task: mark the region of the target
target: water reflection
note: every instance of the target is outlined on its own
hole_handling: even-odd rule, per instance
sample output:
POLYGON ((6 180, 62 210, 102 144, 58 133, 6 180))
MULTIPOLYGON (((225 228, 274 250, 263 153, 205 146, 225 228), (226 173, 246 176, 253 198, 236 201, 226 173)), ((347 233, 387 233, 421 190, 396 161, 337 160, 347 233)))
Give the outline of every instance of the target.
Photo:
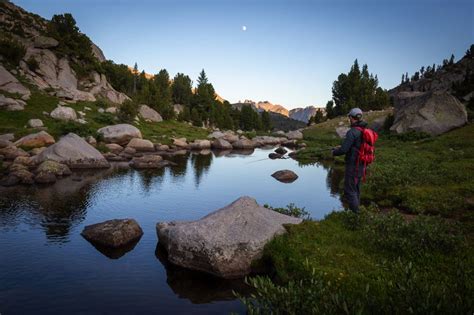
POLYGON ((214 157, 210 154, 199 154, 199 152, 193 152, 190 157, 191 163, 191 164, 194 168, 194 172, 195 182, 196 187, 199 187, 202 178, 208 171, 212 162, 213 158, 214 157))
POLYGON ((90 242, 89 243, 98 251, 105 256, 111 259, 118 259, 122 257, 127 253, 133 250, 136 246, 140 240, 141 239, 138 239, 124 246, 122 246, 118 248, 113 248, 90 242))
POLYGON ((303 166, 290 159, 268 160, 268 150, 255 150, 210 152, 206 150, 166 157, 177 165, 157 170, 131 170, 126 163, 116 163, 111 169, 76 172, 70 177, 60 180, 52 186, 24 186, 0 188, 0 293, 0 303, 5 311, 37 310, 41 313, 66 313, 71 309, 74 313, 85 312, 84 305, 98 313, 125 312, 133 307, 130 312, 153 313, 172 311, 188 314, 228 313, 239 308, 239 303, 234 301, 233 290, 245 292, 246 286, 240 281, 227 281, 168 264, 157 249, 156 222, 165 221, 198 219, 244 195, 252 196, 261 204, 283 207, 292 202, 310 212, 313 218, 320 219, 333 209, 340 209, 340 204, 337 195, 342 176, 331 164, 319 164, 303 166), (79 235, 84 226, 116 218, 135 218, 145 232, 139 243, 121 251, 112 251, 102 248, 94 248, 79 235), (299 175, 298 180, 291 184, 284 184, 274 180, 270 175, 280 169, 291 169, 299 175), (101 301, 92 306, 91 301, 101 301), (54 294, 54 301, 47 298, 54 294))
POLYGON ((183 268, 168 262, 166 250, 158 243, 155 250, 155 256, 166 269, 167 283, 174 293, 180 297, 190 300, 192 303, 197 304, 209 303, 218 301, 235 300, 234 291, 244 295, 250 293, 250 287, 245 284, 244 279, 235 279, 229 280, 220 278, 204 273, 183 268))

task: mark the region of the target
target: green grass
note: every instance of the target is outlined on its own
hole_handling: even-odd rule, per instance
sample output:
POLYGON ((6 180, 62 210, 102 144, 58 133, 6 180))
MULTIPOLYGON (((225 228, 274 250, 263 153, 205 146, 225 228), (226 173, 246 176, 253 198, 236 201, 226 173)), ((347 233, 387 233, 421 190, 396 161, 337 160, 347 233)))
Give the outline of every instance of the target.
MULTIPOLYGON (((470 124, 437 137, 418 139, 417 135, 405 136, 394 136, 381 134, 376 146, 376 160, 369 168, 367 182, 363 184, 361 198, 364 203, 375 202, 386 207, 397 207, 413 213, 420 213, 441 214, 445 216, 457 217, 461 216, 467 219, 471 217, 472 202, 471 198, 474 194, 474 183, 472 179, 474 172, 474 125, 470 124)), ((303 164, 324 160, 333 160, 343 165, 343 157, 334 159, 329 151, 320 152, 320 148, 331 147, 341 144, 341 140, 336 136, 334 129, 338 124, 337 119, 309 128, 304 133, 305 141, 308 145, 307 149, 300 152, 296 158, 303 164)))
MULTIPOLYGON (((429 137, 419 134, 396 136, 382 133, 376 146, 376 162, 370 166, 367 182, 362 185, 362 203, 376 205, 369 212, 364 206, 360 217, 346 211, 329 214, 322 222, 308 221, 296 226, 289 226, 287 234, 277 237, 265 247, 263 261, 274 271, 274 280, 260 277, 247 280, 256 290, 251 297, 241 297, 250 314, 453 314, 468 314, 474 307, 474 252, 473 248, 474 224, 473 206, 474 202, 474 125, 469 124, 437 137, 429 137), (418 215, 412 216, 401 215, 398 208, 418 215), (395 210, 387 214, 379 212, 379 208, 395 210)), ((340 169, 345 161, 338 156, 335 160, 329 152, 322 152, 321 148, 332 147, 341 143, 334 130, 345 118, 339 118, 309 128, 304 131, 304 139, 309 147, 298 154, 297 158, 301 164, 323 163, 340 169)), ((384 113, 369 115, 370 120, 384 113)))
POLYGON ((266 246, 263 259, 274 268, 274 281, 264 277, 248 280, 255 289, 253 296, 241 299, 247 306, 250 314, 304 314, 431 314, 464 313, 472 310, 474 294, 474 258, 472 248, 465 240, 465 236, 459 226, 443 219, 420 216, 412 221, 407 221, 398 213, 385 215, 364 208, 361 216, 357 217, 349 212, 333 212, 320 222, 306 221, 299 225, 287 227, 288 233, 276 238, 266 246))
MULTIPOLYGON (((17 138, 32 133, 37 132, 37 130, 27 127, 28 120, 35 118, 41 119, 48 132, 57 139, 61 136, 70 132, 73 132, 81 136, 92 136, 97 137, 97 130, 105 126, 119 123, 111 113, 99 113, 98 109, 104 105, 100 102, 78 102, 74 104, 67 105, 78 111, 86 113, 85 119, 88 123, 84 125, 74 122, 63 122, 56 120, 44 115, 43 112, 50 113, 57 105, 59 101, 57 98, 32 89, 32 95, 25 108, 26 110, 13 112, 4 111, 0 112, 0 134, 7 133, 14 133, 17 138), (84 110, 88 106, 91 110, 84 110)), ((175 121, 165 121, 157 123, 149 123, 141 121, 138 123, 133 123, 137 128, 141 130, 143 137, 152 141, 167 144, 171 143, 170 138, 177 137, 185 137, 188 141, 192 141, 196 139, 206 139, 209 132, 207 129, 199 128, 183 123, 175 121)))

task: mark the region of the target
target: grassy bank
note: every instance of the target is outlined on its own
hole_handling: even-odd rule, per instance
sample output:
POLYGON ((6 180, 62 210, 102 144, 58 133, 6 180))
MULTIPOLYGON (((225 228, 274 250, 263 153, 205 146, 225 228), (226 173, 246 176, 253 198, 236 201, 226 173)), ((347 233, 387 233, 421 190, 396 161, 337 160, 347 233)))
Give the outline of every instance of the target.
MULTIPOLYGON (((97 129, 105 126, 120 123, 114 119, 115 116, 109 113, 99 113, 99 108, 107 104, 100 102, 80 102, 68 105, 76 110, 76 112, 81 111, 85 113, 85 119, 88 123, 83 125, 75 122, 62 122, 51 118, 43 114, 43 112, 50 113, 58 104, 59 100, 55 97, 33 90, 32 97, 28 101, 24 111, 10 112, 3 111, 0 116, 0 134, 13 132, 17 138, 37 131, 26 126, 29 119, 40 118, 47 128, 47 132, 56 138, 68 133, 73 132, 83 136, 97 136, 97 129)), ((206 129, 194 127, 187 124, 175 121, 165 121, 158 123, 149 123, 142 121, 133 124, 141 130, 143 137, 152 141, 167 144, 171 143, 170 139, 174 137, 185 137, 189 140, 202 139, 206 138, 209 132, 206 129)))
POLYGON ((359 219, 349 212, 332 213, 320 222, 307 221, 300 225, 288 227, 288 233, 275 239, 266 247, 264 260, 272 266, 275 273, 273 281, 266 277, 253 278, 249 281, 256 289, 253 297, 242 299, 252 314, 310 314, 466 314, 473 309, 474 282, 473 273, 474 259, 473 253, 460 226, 445 219, 421 215, 408 222, 397 212, 381 215, 374 209, 365 209, 359 219))
MULTIPOLYGON (((415 134, 396 136, 382 133, 377 145, 376 161, 370 168, 370 174, 362 188, 362 202, 366 205, 360 217, 345 211, 331 214, 319 222, 309 221, 288 228, 288 233, 275 239, 265 249, 264 260, 274 271, 274 278, 259 277, 248 280, 256 289, 253 297, 242 299, 252 314, 373 314, 469 314, 474 308, 474 269, 473 230, 474 184, 472 177, 474 173, 474 126, 470 124, 437 137, 415 134)), ((320 150, 342 143, 334 129, 347 119, 340 118, 306 129, 304 135, 308 148, 298 154, 297 159, 303 164, 335 162, 332 167, 343 168, 343 158, 332 158, 329 152, 320 150)), ((385 113, 374 113, 368 120, 374 120, 385 113)))
MULTIPOLYGON (((396 208, 415 213, 440 214, 447 217, 455 217, 464 220, 472 220, 472 212, 467 210, 474 208, 474 183, 472 179, 474 172, 474 125, 470 124, 437 137, 425 137, 419 134, 411 134, 400 136, 387 135, 382 133, 376 145, 376 162, 369 167, 369 175, 366 182, 362 188, 362 202, 366 204, 374 202, 383 207, 396 208)), ((298 160, 302 163, 314 163, 319 160, 333 160, 329 151, 323 152, 318 152, 319 148, 338 145, 341 141, 334 133, 335 121, 308 128, 304 133, 308 148, 298 154, 298 160)), ((335 161, 342 165, 344 159, 338 157, 335 161)))

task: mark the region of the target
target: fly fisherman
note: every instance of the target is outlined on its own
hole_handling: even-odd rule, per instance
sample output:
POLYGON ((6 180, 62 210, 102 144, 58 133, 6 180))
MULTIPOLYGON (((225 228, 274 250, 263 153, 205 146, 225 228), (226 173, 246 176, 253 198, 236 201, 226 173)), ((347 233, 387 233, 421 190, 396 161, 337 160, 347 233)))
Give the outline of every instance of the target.
POLYGON ((341 146, 333 148, 332 152, 333 156, 345 155, 345 165, 344 188, 344 197, 349 206, 350 210, 356 213, 359 213, 360 197, 360 187, 361 179, 364 174, 365 169, 363 163, 359 159, 359 152, 362 142, 362 133, 361 129, 365 129, 367 127, 367 123, 362 120, 363 111, 359 108, 352 108, 348 115, 350 122, 351 128, 348 130, 341 146))

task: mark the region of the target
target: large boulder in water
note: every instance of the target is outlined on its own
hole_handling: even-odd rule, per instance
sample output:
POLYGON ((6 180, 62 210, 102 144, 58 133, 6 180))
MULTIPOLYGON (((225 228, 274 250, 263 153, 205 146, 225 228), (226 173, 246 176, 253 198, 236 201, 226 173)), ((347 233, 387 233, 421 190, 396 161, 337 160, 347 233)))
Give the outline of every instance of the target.
POLYGON ((127 144, 131 139, 136 138, 142 138, 142 135, 139 129, 129 124, 118 124, 104 127, 99 129, 98 133, 102 134, 105 141, 109 143, 116 143, 122 145, 127 144))
POLYGON ((420 96, 411 98, 406 102, 394 109, 394 122, 390 130, 400 134, 410 131, 425 132, 431 135, 438 135, 446 132, 452 129, 465 125, 467 122, 467 113, 465 107, 453 96, 446 92, 428 92, 420 96))
POLYGON ((245 276, 251 272, 251 265, 254 260, 261 258, 264 246, 277 235, 285 233, 284 224, 301 224, 301 219, 284 215, 258 205, 255 199, 248 197, 242 197, 229 205, 214 212, 197 221, 181 222, 157 223, 157 230, 159 241, 164 247, 168 253, 168 259, 175 264, 187 268, 203 271, 224 278, 237 278, 245 276))
POLYGON ((109 167, 109 164, 102 154, 89 144, 82 138, 75 134, 71 133, 63 137, 56 143, 52 145, 33 158, 36 163, 41 163, 47 160, 51 160, 68 165, 71 168, 100 168, 109 167))
POLYGON ((104 222, 86 226, 81 233, 82 236, 90 242, 97 245, 114 248, 125 246, 140 239, 143 234, 142 229, 134 219, 116 219, 110 220, 104 222))

